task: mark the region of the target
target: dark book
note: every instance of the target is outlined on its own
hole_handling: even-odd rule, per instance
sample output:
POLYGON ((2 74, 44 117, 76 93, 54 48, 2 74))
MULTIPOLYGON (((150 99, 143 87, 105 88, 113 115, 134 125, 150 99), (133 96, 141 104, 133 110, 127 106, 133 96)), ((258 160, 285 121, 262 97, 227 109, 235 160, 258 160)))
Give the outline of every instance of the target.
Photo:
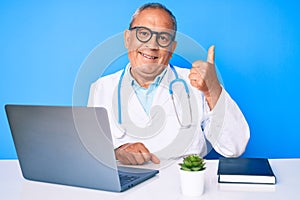
POLYGON ((276 178, 269 163, 268 159, 264 158, 220 158, 219 161, 218 170, 217 175, 218 173, 218 183, 243 183, 264 184, 276 184, 276 178))

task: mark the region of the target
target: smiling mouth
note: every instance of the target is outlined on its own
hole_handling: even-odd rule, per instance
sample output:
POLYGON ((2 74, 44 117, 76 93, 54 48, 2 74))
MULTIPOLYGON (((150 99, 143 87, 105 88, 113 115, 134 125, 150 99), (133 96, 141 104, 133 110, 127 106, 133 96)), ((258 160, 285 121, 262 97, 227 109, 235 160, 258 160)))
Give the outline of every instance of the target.
POLYGON ((141 55, 146 58, 149 59, 150 59, 154 60, 158 58, 159 57, 153 56, 152 56, 145 54, 141 52, 139 52, 140 54, 141 55))

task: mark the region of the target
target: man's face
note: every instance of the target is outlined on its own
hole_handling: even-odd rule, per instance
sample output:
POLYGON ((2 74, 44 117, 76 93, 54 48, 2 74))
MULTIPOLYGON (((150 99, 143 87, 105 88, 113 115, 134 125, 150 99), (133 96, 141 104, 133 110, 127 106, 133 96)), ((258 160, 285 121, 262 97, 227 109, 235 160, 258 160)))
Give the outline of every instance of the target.
MULTIPOLYGON (((132 68, 137 68, 138 66, 140 72, 148 74, 157 74, 161 72, 163 68, 168 65, 170 58, 171 58, 176 46, 176 42, 174 40, 168 47, 163 47, 159 46, 156 40, 158 34, 153 34, 151 39, 145 43, 138 40, 136 36, 136 29, 131 30, 126 30, 124 35, 125 39, 125 45, 128 50, 128 55, 132 68)), ((161 9, 156 9, 150 8, 142 11, 136 18, 133 22, 131 28, 136 27, 146 27, 155 32, 166 32, 174 35, 173 24, 170 16, 165 11, 161 9)))

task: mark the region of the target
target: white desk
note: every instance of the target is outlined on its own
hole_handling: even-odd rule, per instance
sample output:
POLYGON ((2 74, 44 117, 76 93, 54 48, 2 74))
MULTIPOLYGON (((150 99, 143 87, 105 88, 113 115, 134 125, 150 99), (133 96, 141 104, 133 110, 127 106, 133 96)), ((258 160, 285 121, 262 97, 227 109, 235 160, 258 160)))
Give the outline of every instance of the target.
POLYGON ((116 199, 129 200, 161 200, 186 200, 202 199, 206 200, 223 199, 245 199, 254 200, 265 199, 270 200, 281 199, 300 199, 300 159, 271 159, 270 162, 278 181, 277 185, 259 185, 237 184, 221 184, 217 183, 217 160, 208 160, 207 164, 205 193, 200 197, 189 197, 181 195, 178 168, 176 164, 161 169, 159 175, 141 184, 122 193, 115 193, 67 186, 52 184, 30 181, 26 180, 22 177, 19 165, 17 160, 0 160, 0 198, 4 200, 25 200, 70 199, 75 200, 79 199, 86 200, 94 199, 101 200, 112 200, 116 199))

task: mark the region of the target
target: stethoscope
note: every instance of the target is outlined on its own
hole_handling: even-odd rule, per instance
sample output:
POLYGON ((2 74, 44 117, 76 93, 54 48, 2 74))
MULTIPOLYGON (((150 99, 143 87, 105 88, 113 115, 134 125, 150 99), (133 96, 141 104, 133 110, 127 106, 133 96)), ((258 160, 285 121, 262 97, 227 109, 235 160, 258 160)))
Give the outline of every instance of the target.
MULTIPOLYGON (((187 84, 186 81, 180 78, 179 78, 178 74, 173 65, 169 64, 171 65, 169 65, 175 76, 175 79, 170 82, 169 87, 169 92, 171 96, 172 102, 175 112, 177 120, 181 127, 182 128, 190 128, 192 124, 192 114, 190 98, 190 92, 187 84), (179 117, 179 115, 176 108, 174 100, 173 89, 173 84, 177 82, 182 83, 184 87, 185 91, 187 95, 188 101, 189 110, 190 118, 190 123, 187 124, 183 124, 179 117)), ((121 98, 121 87, 124 75, 125 75, 126 67, 123 70, 118 83, 118 89, 117 93, 118 103, 118 122, 121 126, 122 122, 122 117, 121 98)))

